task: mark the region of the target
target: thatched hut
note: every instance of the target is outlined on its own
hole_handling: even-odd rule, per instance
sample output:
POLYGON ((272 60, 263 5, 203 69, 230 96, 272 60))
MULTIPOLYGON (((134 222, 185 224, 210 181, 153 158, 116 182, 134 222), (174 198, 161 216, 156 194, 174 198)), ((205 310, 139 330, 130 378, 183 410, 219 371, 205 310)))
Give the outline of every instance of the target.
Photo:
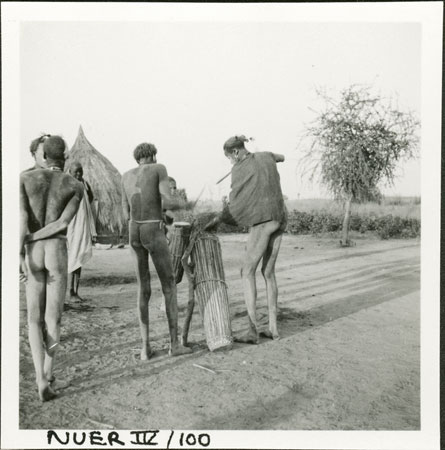
POLYGON ((124 221, 122 209, 121 194, 121 175, 111 162, 98 151, 93 146, 86 138, 81 126, 80 126, 77 138, 69 154, 66 165, 68 169, 71 163, 75 161, 79 162, 83 165, 84 178, 91 186, 96 200, 95 204, 96 226, 99 235, 120 235, 124 232, 124 221))

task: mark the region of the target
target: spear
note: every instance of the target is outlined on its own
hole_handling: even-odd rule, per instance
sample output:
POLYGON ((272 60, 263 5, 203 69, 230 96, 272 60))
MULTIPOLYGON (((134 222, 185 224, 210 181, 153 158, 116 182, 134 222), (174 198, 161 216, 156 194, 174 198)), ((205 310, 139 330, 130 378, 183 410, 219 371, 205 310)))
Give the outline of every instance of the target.
POLYGON ((217 185, 223 181, 225 179, 231 174, 231 171, 228 173, 219 180, 216 182, 216 186, 217 185))

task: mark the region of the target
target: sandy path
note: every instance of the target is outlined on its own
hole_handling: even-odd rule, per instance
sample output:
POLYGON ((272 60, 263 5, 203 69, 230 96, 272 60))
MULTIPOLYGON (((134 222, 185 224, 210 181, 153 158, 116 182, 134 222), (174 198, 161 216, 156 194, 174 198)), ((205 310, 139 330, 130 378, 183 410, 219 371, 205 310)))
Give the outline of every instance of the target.
MULTIPOLYGON (((58 359, 56 375, 71 380, 71 385, 53 402, 42 404, 37 400, 31 359, 26 336, 25 309, 22 292, 20 423, 21 428, 98 428, 97 422, 120 429, 170 428, 195 429, 418 429, 420 425, 419 375, 420 371, 420 288, 420 248, 417 240, 380 241, 362 238, 354 248, 340 249, 334 239, 307 237, 285 236, 277 265, 277 276, 280 289, 279 327, 283 340, 274 342, 263 339, 258 347, 236 344, 231 352, 211 353, 207 351, 198 313, 194 315, 190 337, 196 344, 192 355, 171 359, 166 354, 168 338, 165 314, 161 309, 160 285, 153 273, 153 295, 150 312, 152 345, 158 354, 148 363, 138 361, 139 332, 135 308, 136 286, 129 249, 98 251, 84 270, 82 293, 88 300, 81 309, 65 311, 63 321, 63 348, 58 359), (194 363, 214 369, 216 374, 194 367, 194 363)), ((233 321, 232 327, 236 335, 246 328, 246 317, 239 276, 239 263, 245 235, 224 235, 221 239, 233 321)), ((258 316, 263 326, 268 322, 263 280, 259 278, 258 316)), ((184 318, 187 286, 185 281, 178 286, 181 324, 184 318)))

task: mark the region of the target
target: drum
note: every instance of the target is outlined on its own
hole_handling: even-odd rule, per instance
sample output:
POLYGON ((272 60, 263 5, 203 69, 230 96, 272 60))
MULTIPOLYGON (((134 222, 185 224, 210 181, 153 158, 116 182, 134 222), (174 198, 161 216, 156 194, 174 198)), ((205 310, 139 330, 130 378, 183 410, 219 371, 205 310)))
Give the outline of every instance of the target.
POLYGON ((231 328, 228 296, 222 260, 221 248, 219 240, 216 235, 208 233, 200 233, 199 237, 197 238, 190 255, 193 266, 194 264, 195 284, 195 294, 203 323, 207 344, 210 351, 220 349, 224 349, 231 346, 233 342, 231 328))
POLYGON ((169 233, 169 247, 172 259, 173 271, 175 278, 176 285, 180 283, 182 279, 184 270, 183 268, 182 261, 183 254, 189 243, 191 227, 190 223, 186 222, 174 222, 169 233))

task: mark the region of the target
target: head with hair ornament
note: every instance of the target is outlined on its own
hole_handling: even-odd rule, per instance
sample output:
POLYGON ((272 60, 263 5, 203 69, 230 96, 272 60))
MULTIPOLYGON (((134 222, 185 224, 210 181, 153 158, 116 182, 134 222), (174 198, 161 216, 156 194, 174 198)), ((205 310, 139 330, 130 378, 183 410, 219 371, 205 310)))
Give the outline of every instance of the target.
POLYGON ((225 156, 230 160, 233 165, 239 160, 239 153, 244 151, 245 152, 247 151, 245 147, 244 143, 250 140, 243 135, 237 135, 230 138, 225 142, 223 147, 225 156))

